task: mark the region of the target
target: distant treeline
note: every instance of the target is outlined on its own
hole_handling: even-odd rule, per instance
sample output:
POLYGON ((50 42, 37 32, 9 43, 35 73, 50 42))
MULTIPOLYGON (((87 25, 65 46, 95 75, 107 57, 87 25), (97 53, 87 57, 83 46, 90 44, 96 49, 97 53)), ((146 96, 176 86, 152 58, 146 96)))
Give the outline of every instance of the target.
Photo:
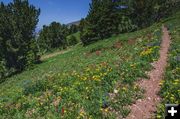
POLYGON ((64 49, 68 46, 76 44, 78 42, 76 38, 72 35, 70 34, 73 34, 79 31, 79 30, 78 26, 74 25, 71 25, 69 28, 67 25, 61 24, 57 22, 53 22, 48 26, 46 26, 44 25, 42 30, 39 33, 39 35, 37 39, 37 44, 39 47, 39 51, 42 53, 48 52, 52 50, 53 49, 57 48, 64 49), (68 36, 71 35, 71 37, 67 38, 67 36, 68 36))
POLYGON ((85 19, 81 21, 81 24, 83 24, 83 28, 81 30, 81 39, 84 45, 87 45, 98 40, 101 40, 105 38, 109 37, 113 34, 117 34, 121 33, 134 31, 142 28, 150 26, 151 24, 171 15, 176 11, 180 9, 180 1, 178 0, 92 0, 92 2, 90 5, 89 13, 85 19))
POLYGON ((83 44, 83 45, 87 45, 97 41, 100 40, 107 38, 114 34, 116 34, 135 31, 136 30, 147 27, 163 18, 167 17, 175 12, 179 7, 179 2, 176 0, 92 0, 88 14, 86 18, 81 19, 80 23, 77 27, 77 25, 72 25, 69 29, 67 25, 62 25, 59 23, 52 22, 49 26, 44 26, 41 32, 38 40, 40 48, 41 49, 45 49, 45 51, 49 51, 53 48, 65 48, 70 44, 72 45, 77 43, 77 39, 73 36, 72 35, 71 39, 67 39, 67 36, 74 33, 78 31, 80 31, 80 38, 83 44))

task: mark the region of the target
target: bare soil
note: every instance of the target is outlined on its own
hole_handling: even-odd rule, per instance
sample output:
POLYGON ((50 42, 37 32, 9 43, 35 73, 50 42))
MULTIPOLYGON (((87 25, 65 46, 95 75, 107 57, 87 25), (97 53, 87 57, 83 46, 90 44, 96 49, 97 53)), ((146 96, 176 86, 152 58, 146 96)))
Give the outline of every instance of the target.
POLYGON ((65 51, 60 51, 56 52, 46 55, 42 56, 41 59, 42 61, 56 56, 62 54, 63 54, 70 51, 70 49, 65 51))
POLYGON ((170 38, 169 33, 166 27, 163 26, 162 29, 163 30, 162 41, 160 51, 160 56, 157 62, 152 63, 152 64, 154 67, 148 74, 150 78, 149 80, 143 80, 143 79, 137 82, 138 85, 145 90, 144 99, 140 99, 135 102, 136 103, 130 106, 131 112, 126 119, 149 119, 156 118, 152 116, 154 116, 154 112, 156 111, 156 107, 157 105, 160 101, 161 100, 157 93, 160 91, 160 86, 159 84, 162 79, 163 79, 163 75, 167 64, 168 51, 170 44, 170 38))

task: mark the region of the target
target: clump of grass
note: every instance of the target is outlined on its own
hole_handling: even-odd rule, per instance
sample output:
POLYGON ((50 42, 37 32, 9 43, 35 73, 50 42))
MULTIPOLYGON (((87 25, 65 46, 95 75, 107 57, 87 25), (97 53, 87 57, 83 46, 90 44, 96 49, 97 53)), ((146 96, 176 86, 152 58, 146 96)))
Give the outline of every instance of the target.
POLYGON ((30 80, 26 80, 24 83, 23 89, 23 93, 24 95, 35 94, 37 92, 44 91, 49 88, 49 82, 46 80, 38 80, 34 81, 30 80))

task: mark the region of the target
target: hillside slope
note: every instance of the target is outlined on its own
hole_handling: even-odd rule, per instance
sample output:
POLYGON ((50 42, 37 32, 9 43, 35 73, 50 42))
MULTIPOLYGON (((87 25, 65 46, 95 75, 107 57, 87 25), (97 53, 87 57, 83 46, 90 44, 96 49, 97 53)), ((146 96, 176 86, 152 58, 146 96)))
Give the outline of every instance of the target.
MULTIPOLYGON (((74 119, 74 117, 79 118, 115 118, 120 115, 121 118, 126 116, 130 113, 130 109, 126 106, 134 103, 138 99, 143 98, 143 90, 137 85, 134 82, 141 78, 147 78, 146 72, 152 69, 151 63, 159 58, 159 51, 161 40, 161 27, 164 21, 160 22, 150 27, 142 30, 130 33, 122 34, 110 38, 93 44, 86 47, 79 45, 75 46, 72 51, 47 59, 42 64, 36 65, 33 69, 25 71, 8 79, 0 85, 0 118, 44 118, 42 117, 51 118, 70 118, 74 119)), ((178 14, 173 18, 172 18, 167 22, 171 22, 171 19, 178 21, 180 15, 178 14)))

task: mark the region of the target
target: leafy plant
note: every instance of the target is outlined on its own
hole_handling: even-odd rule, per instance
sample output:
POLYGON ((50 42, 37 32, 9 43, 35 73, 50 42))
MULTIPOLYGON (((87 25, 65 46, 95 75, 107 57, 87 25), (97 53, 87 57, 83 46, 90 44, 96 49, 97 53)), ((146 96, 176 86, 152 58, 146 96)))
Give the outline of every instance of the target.
POLYGON ((74 45, 78 43, 78 39, 73 35, 71 35, 71 36, 67 38, 68 45, 70 46, 74 45))
POLYGON ((24 81, 24 85, 23 88, 24 86, 23 93, 25 95, 34 94, 41 91, 45 91, 49 88, 49 84, 47 80, 38 80, 34 81, 28 80, 25 82, 24 81))

